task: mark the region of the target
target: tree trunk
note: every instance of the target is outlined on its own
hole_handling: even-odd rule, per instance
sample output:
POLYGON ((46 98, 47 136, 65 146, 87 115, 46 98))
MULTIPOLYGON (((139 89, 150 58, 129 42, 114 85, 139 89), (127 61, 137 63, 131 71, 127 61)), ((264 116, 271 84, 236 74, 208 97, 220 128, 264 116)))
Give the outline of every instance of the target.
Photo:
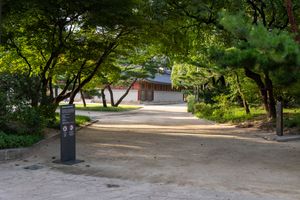
POLYGON ((226 85, 226 83, 225 78, 222 74, 217 81, 218 84, 219 82, 221 86, 225 87, 226 85))
POLYGON ((133 80, 133 81, 127 89, 126 91, 117 102, 115 105, 115 107, 119 107, 118 106, 128 94, 130 90, 137 80, 137 78, 133 80))
POLYGON ((242 93, 241 86, 238 74, 237 72, 234 72, 236 76, 236 80, 239 94, 240 94, 243 104, 243 106, 245 109, 246 114, 250 114, 250 111, 249 106, 243 92, 242 93))
POLYGON ((86 103, 84 95, 82 90, 80 90, 80 94, 83 102, 84 107, 86 107, 86 103))
POLYGON ((50 77, 49 80, 49 87, 51 102, 54 98, 54 94, 52 81, 52 77, 50 77))
POLYGON ((212 83, 215 87, 216 83, 215 77, 212 77, 211 79, 212 81, 212 83))
POLYGON ((265 79, 266 89, 268 96, 268 106, 269 110, 268 117, 274 119, 276 119, 276 103, 274 98, 273 89, 273 85, 271 79, 269 77, 269 73, 267 72, 263 73, 265 74, 265 79))
POLYGON ((109 83, 106 87, 107 87, 110 94, 111 106, 115 107, 114 98, 113 92, 111 87, 109 83))
POLYGON ((254 80, 258 87, 259 87, 264 107, 269 117, 269 108, 268 99, 268 95, 265 85, 261 79, 261 76, 258 74, 252 71, 247 68, 244 68, 245 72, 245 75, 251 79, 254 80))
POLYGON ((291 31, 296 34, 296 38, 295 38, 297 42, 300 42, 300 35, 298 31, 298 28, 297 23, 294 16, 293 9, 293 5, 292 0, 285 0, 285 4, 287 12, 288 18, 289 18, 289 22, 291 26, 291 31))
POLYGON ((67 104, 73 104, 74 102, 74 100, 76 95, 77 94, 73 93, 72 93, 69 99, 69 103, 67 104), (74 96, 73 94, 74 94, 75 94, 74 96))
MULTIPOLYGON (((2 24, 2 0, 0 0, 0 24, 2 24)), ((1 43, 2 29, 2 26, 0 26, 0 45, 1 43)))
POLYGON ((105 107, 106 109, 107 105, 106 98, 104 91, 105 91, 105 88, 104 88, 102 89, 101 90, 101 95, 103 107, 105 107))
MULTIPOLYGON (((100 67, 109 55, 117 46, 117 42, 115 41, 111 43, 106 47, 106 48, 96 63, 95 66, 90 74, 81 82, 80 83, 77 87, 74 87, 70 95, 70 102, 69 100, 69 104, 72 104, 76 95, 80 90, 81 89, 88 83, 89 83, 96 74, 98 71, 100 67)), ((82 66, 84 66, 86 62, 85 60, 82 66)), ((66 95, 64 96, 68 96, 70 94, 66 95)), ((119 37, 120 35, 116 36, 119 37)), ((81 71, 79 74, 80 75, 81 71)))

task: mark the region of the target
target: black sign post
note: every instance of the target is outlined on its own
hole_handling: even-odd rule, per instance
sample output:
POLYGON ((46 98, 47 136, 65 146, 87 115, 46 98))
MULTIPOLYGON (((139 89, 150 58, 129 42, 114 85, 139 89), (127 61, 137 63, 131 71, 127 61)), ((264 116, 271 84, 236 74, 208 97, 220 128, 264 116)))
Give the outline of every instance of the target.
POLYGON ((56 161, 56 162, 69 165, 76 164, 76 163, 83 162, 82 160, 76 160, 76 140, 75 133, 76 129, 75 118, 75 105, 73 104, 71 105, 64 105, 60 107, 60 123, 61 143, 61 157, 60 161, 56 161))

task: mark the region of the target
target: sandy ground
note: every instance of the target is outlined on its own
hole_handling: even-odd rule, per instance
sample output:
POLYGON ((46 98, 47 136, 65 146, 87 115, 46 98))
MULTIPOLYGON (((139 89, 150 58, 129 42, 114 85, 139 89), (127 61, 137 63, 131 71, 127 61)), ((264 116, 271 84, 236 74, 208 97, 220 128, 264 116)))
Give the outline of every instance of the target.
POLYGON ((275 133, 266 133, 253 129, 242 129, 227 125, 220 125, 204 120, 200 120, 185 112, 185 105, 172 105, 170 106, 146 106, 139 110, 126 113, 77 113, 89 115, 100 122, 77 132, 77 157, 86 161, 73 166, 68 166, 52 163, 53 160, 59 158, 59 140, 52 141, 29 157, 24 159, 0 164, 0 199, 116 199, 156 199, 161 200, 170 199, 208 199, 227 200, 231 199, 252 200, 262 199, 267 200, 300 200, 300 142, 279 143, 274 141, 268 141, 262 138, 275 133), (23 167, 36 165, 38 170, 28 170, 23 167))

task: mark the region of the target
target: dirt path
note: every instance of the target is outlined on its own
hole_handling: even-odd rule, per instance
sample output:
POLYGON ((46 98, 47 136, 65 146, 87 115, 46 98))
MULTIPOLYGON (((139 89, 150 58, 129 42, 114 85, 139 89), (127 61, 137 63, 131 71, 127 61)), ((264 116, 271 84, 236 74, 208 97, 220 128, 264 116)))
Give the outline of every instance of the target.
MULTIPOLYGON (((43 184, 53 184, 53 180, 46 177, 58 177, 56 184, 69 189, 67 186, 63 186, 64 177, 73 177, 66 180, 78 180, 79 185, 72 181, 73 189, 77 196, 84 195, 86 191, 81 191, 80 187, 88 187, 92 191, 84 198, 89 199, 209 199, 279 199, 300 200, 300 142, 279 143, 265 140, 261 137, 268 134, 249 129, 240 129, 227 125, 218 125, 208 121, 197 119, 185 112, 186 108, 182 105, 172 106, 149 106, 133 112, 116 115, 99 115, 94 117, 99 119, 98 123, 77 133, 77 154, 79 159, 84 159, 86 162, 73 166, 56 165, 51 162, 53 156, 58 157, 59 141, 55 140, 25 161, 16 161, 0 165, 7 174, 13 174, 14 170, 19 172, 19 178, 24 176, 21 166, 36 164, 44 167, 39 171, 47 181, 43 184), (92 196, 93 192, 102 192, 103 196, 92 196), (92 180, 103 183, 96 187, 92 180)), ((70 198, 60 198, 63 199, 79 199, 68 193, 70 198)), ((0 200, 4 184, 0 185, 0 200)), ((38 198, 43 195, 36 191, 38 198)), ((0 179, 5 177, 0 171, 0 179)), ((13 184, 18 185, 13 181, 5 185, 13 184)), ((33 173, 29 176, 35 177, 37 173, 33 173)), ((18 199, 15 195, 11 198, 18 199)), ((48 189, 44 189, 47 194, 48 189)))

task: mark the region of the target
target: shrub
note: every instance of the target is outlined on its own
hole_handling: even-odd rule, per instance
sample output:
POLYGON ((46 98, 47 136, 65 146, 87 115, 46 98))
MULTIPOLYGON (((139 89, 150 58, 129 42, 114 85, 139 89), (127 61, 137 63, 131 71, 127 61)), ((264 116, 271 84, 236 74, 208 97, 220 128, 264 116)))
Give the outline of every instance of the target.
POLYGON ((203 102, 201 102, 194 105, 194 111, 197 115, 199 117, 204 117, 211 116, 214 110, 213 106, 211 104, 207 104, 203 102))
POLYGON ((50 104, 48 105, 42 105, 38 107, 38 111, 40 116, 45 119, 47 127, 48 126, 52 124, 55 123, 56 119, 56 115, 55 111, 57 107, 56 105, 48 103, 50 104))
POLYGON ((23 106, 17 110, 12 114, 11 119, 11 120, 8 125, 9 129, 7 132, 13 133, 16 134, 38 134, 42 132, 42 131, 45 127, 45 120, 41 115, 37 109, 27 106, 23 106))
POLYGON ((0 132, 0 149, 9 148, 27 147, 30 146, 39 141, 44 137, 41 135, 36 134, 32 135, 22 135, 10 134, 6 134, 2 132, 0 132))
POLYGON ((187 95, 187 111, 193 113, 194 113, 194 107, 196 100, 195 102, 195 97, 193 95, 189 95, 188 97, 187 95))
POLYGON ((7 118, 8 111, 7 106, 7 101, 6 101, 7 99, 5 94, 0 91, 0 127, 2 127, 6 126, 7 118))

